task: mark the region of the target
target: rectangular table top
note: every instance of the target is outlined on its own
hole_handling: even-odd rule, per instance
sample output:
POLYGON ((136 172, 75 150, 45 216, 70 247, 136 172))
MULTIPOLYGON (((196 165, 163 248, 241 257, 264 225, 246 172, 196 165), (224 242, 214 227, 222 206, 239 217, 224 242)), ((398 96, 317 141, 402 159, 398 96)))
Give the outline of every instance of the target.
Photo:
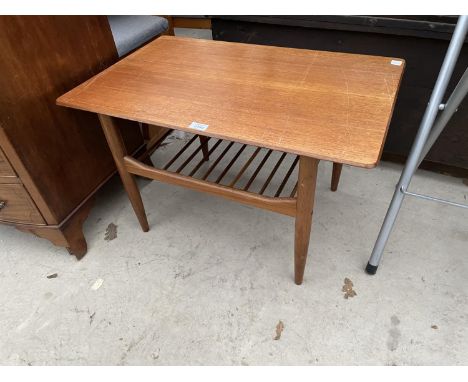
POLYGON ((402 59, 297 49, 163 36, 145 46, 59 98, 59 105, 196 133, 341 163, 364 167, 374 167, 379 160, 405 64, 402 59))

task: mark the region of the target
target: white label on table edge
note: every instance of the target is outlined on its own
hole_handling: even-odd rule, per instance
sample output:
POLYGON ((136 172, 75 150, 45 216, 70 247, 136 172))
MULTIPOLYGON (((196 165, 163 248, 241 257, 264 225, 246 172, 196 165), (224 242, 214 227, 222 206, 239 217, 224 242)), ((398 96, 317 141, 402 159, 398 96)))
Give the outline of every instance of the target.
POLYGON ((402 61, 400 60, 391 60, 391 64, 393 65, 400 66, 402 65, 402 61))
POLYGON ((205 131, 208 127, 208 125, 193 121, 189 126, 189 128, 201 131, 205 131))

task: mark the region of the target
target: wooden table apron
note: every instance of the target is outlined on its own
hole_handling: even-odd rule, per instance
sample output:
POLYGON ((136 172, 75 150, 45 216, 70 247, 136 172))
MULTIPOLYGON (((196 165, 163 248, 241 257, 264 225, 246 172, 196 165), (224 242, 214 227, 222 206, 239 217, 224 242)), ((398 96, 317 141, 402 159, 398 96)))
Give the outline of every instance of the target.
MULTIPOLYGON (((398 59, 247 45, 242 44, 163 37, 146 46, 58 99, 57 104, 97 113, 126 191, 143 231, 148 231, 149 227, 140 193, 133 176, 137 175, 231 199, 242 203, 295 217, 295 283, 302 284, 309 244, 318 164, 321 159, 334 161, 331 190, 336 190, 343 162, 362 167, 374 167, 379 159, 403 71, 404 61, 398 59), (129 119, 196 134, 164 168, 154 168, 127 155, 120 132, 114 121, 114 117, 129 119), (213 150, 223 140, 244 144, 215 182, 180 174, 182 169, 200 151, 207 162, 213 150), (269 150, 253 175, 253 179, 273 150, 283 152, 261 191, 257 193, 249 191, 250 180, 244 189, 235 188, 235 184, 263 146, 269 150), (263 192, 287 153, 297 155, 274 197, 264 196, 263 192), (229 186, 221 184, 221 180, 247 145, 253 145, 256 149, 229 186), (192 155, 174 172, 167 169, 188 146, 197 142, 198 146, 192 155), (283 188, 297 163, 299 168, 297 183, 290 195, 282 196, 283 188), (209 126, 205 131, 195 131, 189 128, 190 121, 205 123, 209 126), (217 143, 209 149, 209 139, 218 139, 217 143), (263 97, 264 107, 258 100, 259 95, 263 97), (197 57, 204 61, 193 61, 197 57)), ((228 148, 214 162, 208 171, 215 167, 228 148)), ((156 148, 166 136, 153 143, 156 148)))

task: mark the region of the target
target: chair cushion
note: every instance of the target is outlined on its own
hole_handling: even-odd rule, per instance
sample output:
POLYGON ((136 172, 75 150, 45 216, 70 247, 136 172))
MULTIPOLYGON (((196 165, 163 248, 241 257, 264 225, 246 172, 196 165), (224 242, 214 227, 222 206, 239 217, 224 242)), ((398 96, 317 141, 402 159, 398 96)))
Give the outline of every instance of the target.
POLYGON ((156 16, 144 16, 132 15, 130 16, 108 16, 110 26, 118 53, 120 57, 137 48, 156 36, 167 30, 168 26, 168 22, 165 18, 156 16))

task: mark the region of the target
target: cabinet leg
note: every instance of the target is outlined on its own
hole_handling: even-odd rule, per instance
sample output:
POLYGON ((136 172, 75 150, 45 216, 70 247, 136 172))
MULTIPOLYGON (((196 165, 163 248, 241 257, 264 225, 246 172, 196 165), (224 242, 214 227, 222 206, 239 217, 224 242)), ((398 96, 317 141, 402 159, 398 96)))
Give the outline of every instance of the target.
POLYGON ((317 171, 319 160, 302 156, 301 155, 299 163, 299 171, 297 191, 297 201, 295 225, 295 283, 298 285, 302 284, 307 256, 310 237, 313 209, 317 175, 317 171))
POLYGON ((55 245, 65 247, 69 253, 75 256, 79 261, 87 252, 87 243, 83 233, 83 224, 89 214, 93 201, 93 197, 83 205, 59 227, 22 225, 15 226, 17 229, 21 231, 34 234, 39 237, 49 240, 55 245))
POLYGON ((331 182, 331 191, 335 191, 337 190, 340 178, 343 165, 339 163, 333 163, 332 177, 331 182))
POLYGON ((83 225, 88 215, 91 208, 92 202, 88 202, 87 205, 83 206, 78 213, 77 213, 68 221, 60 228, 60 230, 66 241, 66 247, 69 253, 75 256, 78 260, 82 258, 87 252, 87 243, 83 231, 83 225))

